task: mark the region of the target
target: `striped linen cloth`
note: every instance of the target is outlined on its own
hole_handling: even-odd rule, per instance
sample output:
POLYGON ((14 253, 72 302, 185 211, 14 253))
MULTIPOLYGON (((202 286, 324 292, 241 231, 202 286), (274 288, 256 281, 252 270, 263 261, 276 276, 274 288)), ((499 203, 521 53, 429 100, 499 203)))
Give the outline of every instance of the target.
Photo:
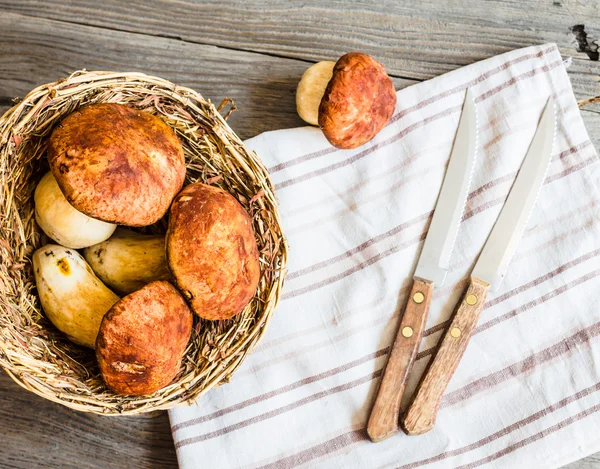
POLYGON ((228 384, 211 391, 194 405, 169 411, 180 468, 393 468, 555 468, 600 450, 600 179, 600 165, 582 121, 558 47, 549 44, 509 52, 399 91, 394 118, 376 138, 357 150, 341 151, 331 147, 316 127, 267 132, 246 142, 265 160, 273 178, 291 251, 288 276, 282 300, 263 339, 228 384), (474 177, 445 285, 435 291, 425 334, 403 403, 412 393, 465 286, 468 275, 502 207, 531 140, 549 94, 556 99, 558 126, 552 161, 537 204, 500 289, 490 294, 473 337, 445 394, 434 430, 419 437, 399 434, 375 445, 366 438, 365 426, 407 296, 413 272, 444 175, 467 87, 474 89, 479 116, 479 145, 474 177))

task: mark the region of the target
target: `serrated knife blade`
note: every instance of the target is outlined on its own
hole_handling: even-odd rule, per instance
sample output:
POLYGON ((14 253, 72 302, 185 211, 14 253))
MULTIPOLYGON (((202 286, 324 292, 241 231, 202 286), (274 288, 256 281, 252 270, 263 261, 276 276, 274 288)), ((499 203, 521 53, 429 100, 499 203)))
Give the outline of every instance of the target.
POLYGON ((554 101, 551 96, 547 103, 532 141, 508 197, 479 257, 471 275, 488 283, 492 292, 499 287, 535 205, 549 166, 555 135, 556 122, 554 101))
POLYGON ((472 90, 468 88, 448 166, 438 198, 431 223, 413 276, 433 282, 435 288, 443 285, 449 265, 450 257, 464 210, 473 172, 478 138, 477 125, 477 114, 472 90))

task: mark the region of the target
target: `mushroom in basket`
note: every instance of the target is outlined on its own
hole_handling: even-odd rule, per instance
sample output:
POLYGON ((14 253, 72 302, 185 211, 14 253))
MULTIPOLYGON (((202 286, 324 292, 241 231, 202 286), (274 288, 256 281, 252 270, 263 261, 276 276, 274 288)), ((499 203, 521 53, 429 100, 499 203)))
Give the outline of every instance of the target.
POLYGON ((173 198, 183 186, 186 169, 183 148, 174 131, 159 118, 148 113, 121 104, 103 103, 83 107, 70 114, 53 130, 48 147, 48 161, 58 184, 67 200, 74 208, 95 219, 128 226, 146 226, 156 222, 166 214, 173 198))

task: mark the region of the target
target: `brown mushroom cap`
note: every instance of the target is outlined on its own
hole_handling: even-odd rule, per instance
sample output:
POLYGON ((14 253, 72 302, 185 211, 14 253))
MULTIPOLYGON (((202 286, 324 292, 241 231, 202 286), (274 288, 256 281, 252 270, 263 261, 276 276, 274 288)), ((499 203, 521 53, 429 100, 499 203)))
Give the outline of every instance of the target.
POLYGON ((108 222, 131 226, 146 226, 159 220, 167 211, 173 198, 182 187, 186 169, 182 145, 172 129, 158 117, 120 104, 104 103, 90 105, 77 110, 65 118, 54 130, 49 140, 48 161, 61 190, 71 205, 88 216, 108 222))
POLYGON ((332 77, 322 98, 319 109, 319 125, 328 141, 336 147, 343 149, 350 149, 358 147, 371 140, 386 124, 392 116, 396 103, 396 93, 392 82, 384 69, 383 65, 368 55, 361 53, 348 53, 340 58, 335 65, 332 77))
POLYGON ((260 277, 259 256, 250 218, 247 213, 237 200, 224 190, 199 183, 187 185, 176 197, 171 207, 167 237, 167 262, 178 286, 196 314, 205 319, 214 320, 227 319, 241 312, 255 293, 260 277))
POLYGON ((166 281, 155 281, 121 299, 107 312, 102 321, 96 342, 96 353, 101 373, 107 387, 121 395, 141 395, 150 394, 169 384, 178 373, 184 351, 191 335, 193 316, 185 301, 174 286, 166 281))

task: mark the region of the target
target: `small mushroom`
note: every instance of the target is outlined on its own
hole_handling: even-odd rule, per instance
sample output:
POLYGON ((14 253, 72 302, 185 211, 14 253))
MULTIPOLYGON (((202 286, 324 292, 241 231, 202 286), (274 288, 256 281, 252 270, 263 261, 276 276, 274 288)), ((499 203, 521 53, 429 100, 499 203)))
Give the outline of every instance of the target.
POLYGON ((319 125, 328 141, 334 146, 344 149, 350 149, 358 147, 371 140, 386 124, 392 116, 396 103, 396 93, 392 82, 382 65, 370 56, 360 53, 348 53, 340 58, 335 65, 332 78, 329 83, 319 107, 319 125))
POLYGON ((393 113, 396 103, 396 93, 392 82, 382 64, 366 54, 353 52, 342 56, 335 64, 331 72, 329 62, 319 63, 307 70, 300 83, 297 93, 297 105, 300 116, 309 123, 315 123, 311 116, 318 115, 318 124, 327 139, 333 146, 343 149, 357 148, 369 141, 387 124, 393 113), (322 83, 330 72, 330 77, 321 99, 314 98, 321 93, 322 83), (299 102, 313 106, 312 110, 303 108, 301 114, 299 102), (314 108, 319 102, 318 113, 314 108))

